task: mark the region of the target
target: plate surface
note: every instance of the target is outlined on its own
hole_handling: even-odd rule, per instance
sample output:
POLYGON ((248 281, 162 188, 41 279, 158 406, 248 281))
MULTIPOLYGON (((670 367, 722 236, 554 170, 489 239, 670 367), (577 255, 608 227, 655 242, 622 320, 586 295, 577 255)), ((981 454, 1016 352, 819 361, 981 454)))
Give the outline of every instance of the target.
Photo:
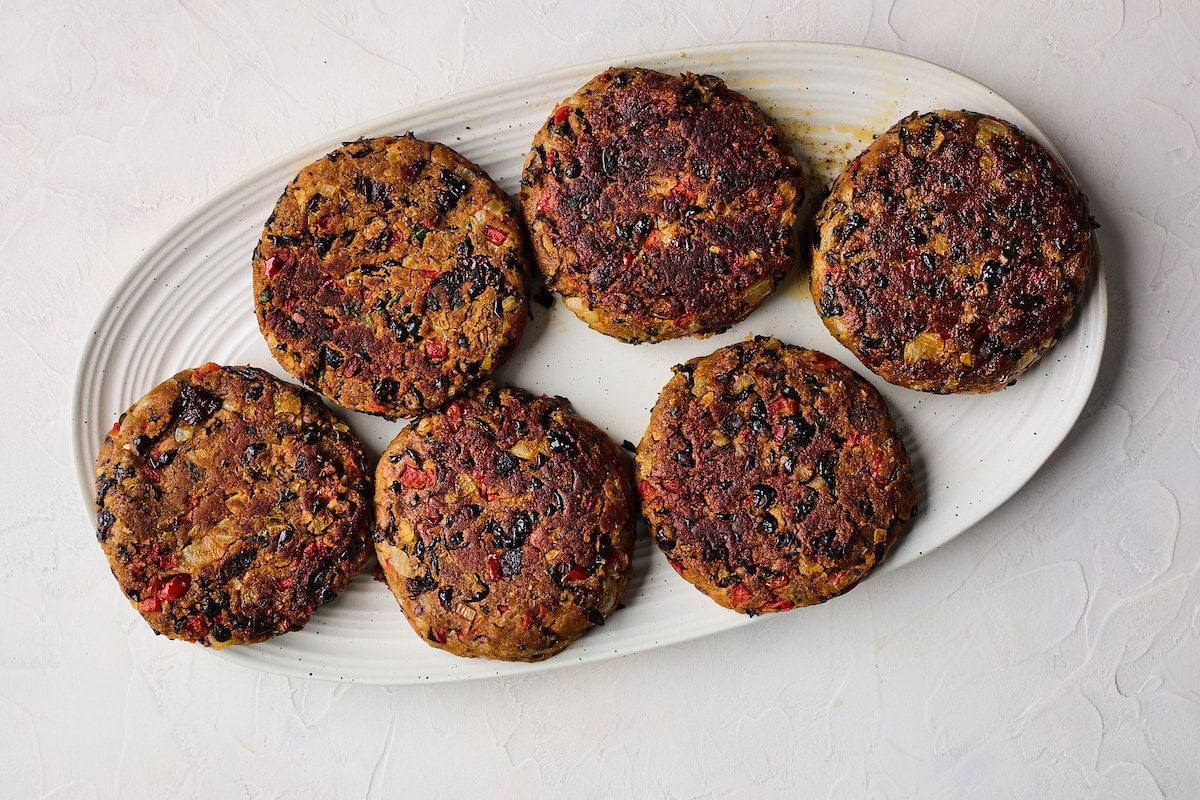
MULTIPOLYGON (((607 430, 616 441, 638 442, 672 365, 758 333, 832 354, 872 381, 887 400, 913 460, 918 482, 920 509, 916 522, 876 573, 893 570, 957 536, 1008 498, 1030 478, 1061 442, 1082 410, 1099 368, 1107 317, 1104 278, 1099 269, 1064 340, 1012 388, 987 396, 932 396, 894 387, 875 377, 827 333, 810 300, 803 252, 800 266, 760 310, 722 336, 632 347, 591 331, 557 301, 549 310, 534 302, 532 322, 510 363, 496 377, 533 391, 568 396, 578 411, 607 430)), ((253 311, 250 256, 275 199, 300 168, 347 139, 412 131, 421 138, 445 142, 482 166, 513 196, 529 142, 554 105, 613 62, 603 62, 516 80, 409 109, 343 133, 265 167, 211 199, 149 248, 110 297, 81 356, 73 404, 73 446, 81 489, 90 520, 95 464, 101 438, 120 412, 155 385, 180 370, 207 362, 260 365, 285 378, 259 333, 253 311)), ((719 607, 677 577, 645 536, 640 536, 626 608, 556 657, 535 666, 460 659, 427 646, 414 635, 385 587, 364 572, 337 601, 318 610, 306 628, 261 644, 219 650, 220 657, 280 674, 367 683, 398 684, 510 675, 632 653, 748 624, 752 620, 719 607)), ((754 100, 781 125, 806 169, 810 211, 814 198, 871 139, 909 111, 962 107, 1006 118, 1049 146, 1044 136, 1019 110, 984 86, 951 71, 910 57, 858 47, 803 43, 764 43, 715 46, 634 57, 618 62, 668 71, 715 74, 754 100)), ((340 410, 374 456, 382 450, 402 425, 340 410)))

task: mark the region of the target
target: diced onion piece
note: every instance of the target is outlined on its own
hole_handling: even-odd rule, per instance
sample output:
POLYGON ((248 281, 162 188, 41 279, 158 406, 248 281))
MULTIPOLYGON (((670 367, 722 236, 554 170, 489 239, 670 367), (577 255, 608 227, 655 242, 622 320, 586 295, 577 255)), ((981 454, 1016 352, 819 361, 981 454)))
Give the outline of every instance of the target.
POLYGON ((904 359, 906 363, 912 364, 922 360, 935 358, 943 352, 945 344, 943 339, 935 333, 926 331, 917 335, 905 345, 904 354, 904 359))
POLYGON ((590 309, 584 299, 579 297, 567 297, 564 301, 565 305, 582 319, 589 324, 598 320, 599 316, 598 312, 590 309))
MULTIPOLYGON (((753 284, 742 293, 743 300, 748 304, 755 305, 762 301, 771 291, 773 287, 773 282, 769 279, 764 279, 753 284)), ((750 254, 757 256, 756 252, 750 254)))
POLYGON ((277 392, 274 397, 274 407, 277 414, 282 413, 299 414, 301 410, 300 398, 297 394, 290 392, 277 392))
POLYGON ((398 574, 406 578, 413 577, 416 573, 412 566, 411 561, 406 554, 401 553, 396 561, 392 562, 393 567, 398 574))
POLYGON ((1006 132, 1006 127, 1001 123, 993 119, 986 117, 979 117, 977 121, 977 125, 980 130, 986 131, 990 134, 997 135, 1004 135, 1006 132))
POLYGON ((397 541, 404 546, 410 546, 414 544, 416 539, 415 531, 410 523, 407 520, 401 519, 397 521, 397 541))

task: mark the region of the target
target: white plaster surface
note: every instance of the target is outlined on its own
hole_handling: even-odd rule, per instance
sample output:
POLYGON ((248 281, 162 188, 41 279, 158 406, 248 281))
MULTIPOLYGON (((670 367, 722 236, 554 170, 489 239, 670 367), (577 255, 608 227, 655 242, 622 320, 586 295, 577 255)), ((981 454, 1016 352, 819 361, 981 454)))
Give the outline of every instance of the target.
POLYGON ((543 797, 1200 798, 1200 296, 1195 287, 1200 248, 1200 5, 1193 0, 865 0, 801 2, 432 2, 418 3, 0 2, 0 334, 6 371, 0 406, 0 797, 543 797), (81 511, 68 442, 68 406, 77 354, 109 292, 145 247, 204 199, 259 164, 341 129, 423 100, 564 65, 707 43, 766 39, 836 41, 891 49, 929 59, 988 84, 1028 113, 1057 144, 1091 198, 1108 276, 1111 324, 1099 382, 1077 427, 1032 482, 1002 508, 940 550, 831 603, 698 641, 588 666, 511 679, 397 688, 321 683, 257 673, 150 634, 117 592, 81 511))

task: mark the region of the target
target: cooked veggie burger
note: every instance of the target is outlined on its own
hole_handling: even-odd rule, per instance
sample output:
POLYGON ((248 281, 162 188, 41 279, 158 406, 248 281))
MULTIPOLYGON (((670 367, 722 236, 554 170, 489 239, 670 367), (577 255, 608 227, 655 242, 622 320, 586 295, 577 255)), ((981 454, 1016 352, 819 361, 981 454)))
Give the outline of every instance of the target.
POLYGON ((302 627, 317 606, 332 600, 362 568, 370 551, 370 488, 360 444, 343 423, 335 419, 315 395, 254 368, 210 365, 181 372, 152 390, 122 415, 102 444, 96 470, 97 536, 124 593, 155 631, 170 637, 216 646, 255 642, 302 627))
POLYGON ((635 343, 717 332, 748 316, 780 282, 793 263, 793 223, 802 192, 800 166, 776 129, 751 101, 728 88, 716 77, 687 74, 677 78, 646 69, 612 68, 599 75, 558 106, 536 136, 523 173, 521 201, 537 261, 550 288, 564 295, 566 306, 596 330, 635 343))
POLYGON ((761 338, 728 346, 677 367, 652 411, 649 427, 637 449, 637 472, 643 512, 653 538, 678 573, 721 605, 750 615, 822 602, 853 587, 889 550, 915 510, 915 490, 910 462, 883 401, 874 388, 832 357, 769 339, 761 338))
POLYGON ((375 546, 390 588, 415 631, 430 644, 458 655, 535 662, 559 652, 593 625, 601 625, 616 608, 628 585, 635 527, 632 487, 619 451, 603 432, 573 412, 564 398, 540 397, 488 383, 404 428, 386 450, 377 467, 376 512, 380 530, 375 546))
POLYGON ((988 392, 1001 389, 1036 362, 1058 340, 1077 306, 1092 263, 1091 223, 1085 199, 1063 167, 1040 144, 1003 120, 967 111, 939 111, 906 117, 877 139, 841 173, 815 220, 812 295, 828 329, 868 367, 891 383, 929 392, 988 392))
POLYGON ((281 194, 252 259, 257 318, 274 356, 287 371, 346 408, 388 416, 408 416, 440 406, 501 364, 521 337, 526 320, 528 266, 523 255, 524 237, 514 208, 482 169, 443 145, 418 140, 409 136, 352 141, 302 170, 281 194))

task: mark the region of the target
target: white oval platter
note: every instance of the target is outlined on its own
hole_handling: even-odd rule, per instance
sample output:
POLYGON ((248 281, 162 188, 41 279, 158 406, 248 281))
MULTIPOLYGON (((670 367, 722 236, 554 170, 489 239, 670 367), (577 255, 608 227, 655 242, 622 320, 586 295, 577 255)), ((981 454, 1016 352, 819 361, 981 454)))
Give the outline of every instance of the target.
MULTIPOLYGON (((304 166, 344 140, 407 132, 450 145, 485 168, 509 195, 516 195, 521 166, 534 132, 556 104, 605 67, 620 63, 668 71, 716 74, 761 105, 779 123, 807 170, 810 210, 814 198, 871 139, 909 111, 964 107, 1008 119, 1048 145, 1044 136, 1022 112, 987 88, 950 70, 910 57, 852 46, 803 43, 724 44, 584 65, 499 84, 398 112, 341 133, 265 167, 212 198, 149 247, 109 298, 82 353, 73 403, 72 442, 83 499, 91 518, 95 461, 101 438, 121 411, 167 376, 202 363, 255 364, 285 378, 255 325, 249 260, 264 221, 285 184, 304 166)), ((1105 285, 1099 269, 1066 336, 1045 359, 1009 389, 986 396, 932 396, 890 386, 867 371, 827 333, 810 300, 802 246, 799 266, 781 289, 745 321, 719 336, 635 347, 592 332, 557 301, 549 310, 536 302, 524 340, 497 378, 536 392, 563 395, 618 441, 638 442, 672 365, 758 333, 831 353, 872 381, 887 399, 915 464, 921 508, 911 529, 875 574, 892 571, 957 536, 1010 497, 1036 472, 1070 430, 1082 409, 1098 372, 1107 320, 1105 285)), ((678 578, 643 534, 636 547, 634 576, 623 609, 561 654, 537 665, 456 658, 426 645, 413 634, 385 586, 363 573, 338 600, 319 609, 306 628, 268 642, 219 650, 219 656, 250 667, 295 676, 380 684, 402 684, 513 675, 629 654, 748 624, 750 619, 719 607, 678 578)), ((402 425, 344 410, 340 412, 375 457, 402 425)))

